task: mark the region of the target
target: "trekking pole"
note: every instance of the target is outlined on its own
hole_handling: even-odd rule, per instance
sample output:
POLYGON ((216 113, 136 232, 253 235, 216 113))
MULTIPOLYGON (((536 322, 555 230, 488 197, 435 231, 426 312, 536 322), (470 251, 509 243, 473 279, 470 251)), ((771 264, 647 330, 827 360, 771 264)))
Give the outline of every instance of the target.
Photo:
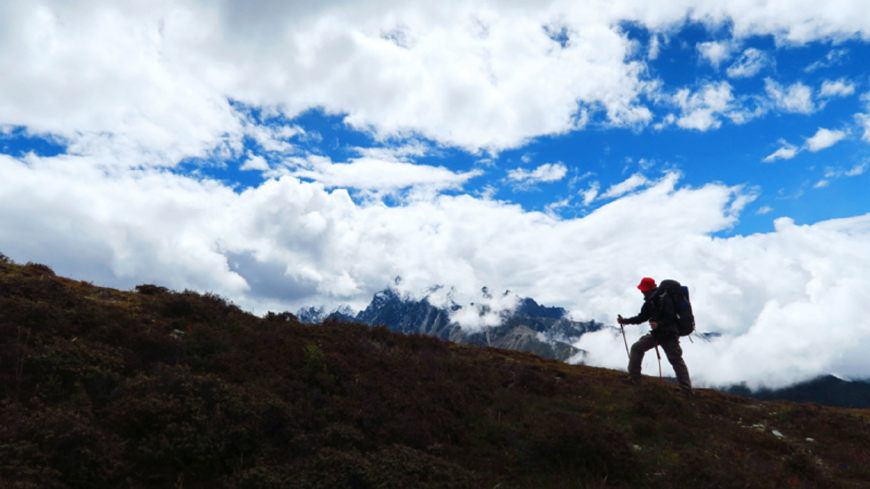
POLYGON ((630 361, 630 356, 629 349, 627 344, 627 340, 625 335, 624 328, 623 324, 620 324, 620 329, 621 329, 627 355, 630 361))
POLYGON ((659 351, 658 344, 656 344, 655 349, 658 361, 658 366, 660 379, 662 378, 661 359, 660 353, 659 351))

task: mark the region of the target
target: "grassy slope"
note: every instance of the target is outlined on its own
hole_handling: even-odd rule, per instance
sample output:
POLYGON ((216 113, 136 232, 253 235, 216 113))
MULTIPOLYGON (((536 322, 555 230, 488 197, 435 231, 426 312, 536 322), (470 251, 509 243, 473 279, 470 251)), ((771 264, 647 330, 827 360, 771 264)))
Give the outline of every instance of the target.
POLYGON ((278 488, 471 487, 528 488, 559 487, 866 487, 870 482, 870 418, 867 411, 827 408, 783 402, 761 402, 701 389, 694 398, 683 398, 674 387, 652 379, 637 388, 622 383, 618 372, 546 361, 524 353, 459 346, 427 337, 394 335, 385 329, 335 323, 305 327, 290 317, 255 318, 217 297, 144 288, 142 292, 120 292, 54 276, 45 266, 0 264, 0 487, 90 487, 278 488))

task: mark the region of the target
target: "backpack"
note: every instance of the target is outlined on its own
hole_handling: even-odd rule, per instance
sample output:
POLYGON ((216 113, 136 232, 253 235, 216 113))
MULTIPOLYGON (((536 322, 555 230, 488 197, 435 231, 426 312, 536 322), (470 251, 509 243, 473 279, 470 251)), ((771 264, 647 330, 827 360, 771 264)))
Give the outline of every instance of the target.
POLYGON ((686 336, 691 334, 695 328, 695 322, 689 295, 689 288, 674 280, 664 280, 659 284, 658 289, 662 296, 669 297, 673 305, 673 310, 677 318, 678 331, 680 336, 686 336))

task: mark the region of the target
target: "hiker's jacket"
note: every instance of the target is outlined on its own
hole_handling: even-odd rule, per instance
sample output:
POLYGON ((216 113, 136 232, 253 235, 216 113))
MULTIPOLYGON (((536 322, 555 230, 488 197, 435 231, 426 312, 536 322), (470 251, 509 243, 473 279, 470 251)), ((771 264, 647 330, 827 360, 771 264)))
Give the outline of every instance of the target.
POLYGON ((644 303, 639 314, 633 317, 624 319, 624 322, 628 324, 641 324, 647 321, 652 321, 658 325, 652 330, 653 336, 660 340, 679 338, 677 318, 674 311, 673 302, 670 298, 665 295, 660 293, 659 289, 655 289, 646 296, 644 303))

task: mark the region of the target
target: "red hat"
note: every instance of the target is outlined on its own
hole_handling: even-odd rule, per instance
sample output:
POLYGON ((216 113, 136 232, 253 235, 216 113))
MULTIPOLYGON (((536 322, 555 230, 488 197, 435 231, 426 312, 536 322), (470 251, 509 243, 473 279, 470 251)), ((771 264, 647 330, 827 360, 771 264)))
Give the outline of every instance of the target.
POLYGON ((654 279, 649 277, 644 277, 636 287, 642 292, 646 292, 653 289, 657 287, 656 283, 654 279))

